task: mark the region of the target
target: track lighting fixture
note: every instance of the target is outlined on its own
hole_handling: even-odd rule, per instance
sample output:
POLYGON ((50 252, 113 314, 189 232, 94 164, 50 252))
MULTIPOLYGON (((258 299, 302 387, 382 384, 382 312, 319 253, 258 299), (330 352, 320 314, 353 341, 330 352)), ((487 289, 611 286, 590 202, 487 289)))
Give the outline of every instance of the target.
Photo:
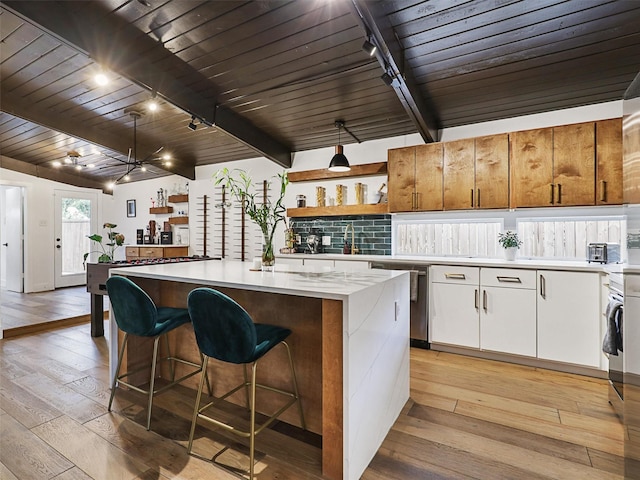
POLYGON ((377 47, 370 41, 370 37, 363 42, 362 48, 370 57, 374 55, 377 49, 377 47))
POLYGON ((188 128, 193 131, 194 131, 197 129, 196 118, 195 116, 192 116, 190 123, 188 124, 188 128))
POLYGON ((350 166, 348 161, 346 157, 343 153, 343 147, 340 143, 340 131, 344 126, 344 121, 339 120, 335 122, 335 125, 338 129, 339 138, 338 139, 338 144, 335 148, 335 154, 331 160, 329 165, 328 170, 332 172, 345 172, 350 170, 350 166))
POLYGON ((381 77, 381 78, 386 85, 388 86, 392 86, 394 79, 394 78, 387 70, 381 77))

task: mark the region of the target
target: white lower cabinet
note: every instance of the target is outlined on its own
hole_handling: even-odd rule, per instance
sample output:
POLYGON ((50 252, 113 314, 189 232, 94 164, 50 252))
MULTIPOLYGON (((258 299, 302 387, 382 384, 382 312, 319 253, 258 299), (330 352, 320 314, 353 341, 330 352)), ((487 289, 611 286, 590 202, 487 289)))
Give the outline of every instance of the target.
POLYGON ((536 345, 536 271, 525 270, 492 268, 482 268, 480 286, 481 294, 480 325, 480 348, 484 350, 535 357, 537 352, 536 345))
POLYGON ((445 344, 536 358, 602 369, 601 360, 602 325, 601 316, 600 274, 596 272, 577 272, 479 267, 462 267, 437 265, 430 268, 430 341, 435 344, 445 344))
POLYGON ((538 358, 600 368, 601 337, 600 326, 600 274, 591 272, 538 271, 538 288, 537 305, 538 327, 538 358))
POLYGON ((429 273, 431 280, 429 337, 431 342, 448 344, 467 347, 479 348, 479 321, 478 300, 479 268, 474 267, 438 266, 432 266, 429 273))

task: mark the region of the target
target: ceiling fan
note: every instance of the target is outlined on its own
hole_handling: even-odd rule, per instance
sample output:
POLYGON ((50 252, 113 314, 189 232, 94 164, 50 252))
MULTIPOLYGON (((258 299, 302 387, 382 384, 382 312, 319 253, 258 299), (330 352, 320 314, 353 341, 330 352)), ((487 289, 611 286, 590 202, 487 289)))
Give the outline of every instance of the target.
POLYGON ((125 172, 112 182, 115 185, 123 180, 128 181, 132 172, 138 169, 143 172, 147 172, 147 166, 153 162, 162 161, 162 166, 167 167, 171 166, 171 156, 167 154, 159 156, 160 152, 165 148, 162 146, 141 160, 137 160, 137 120, 142 117, 143 113, 134 107, 124 109, 124 113, 130 115, 134 122, 133 135, 133 148, 129 148, 128 156, 126 161, 104 153, 102 154, 117 161, 126 166, 125 172))

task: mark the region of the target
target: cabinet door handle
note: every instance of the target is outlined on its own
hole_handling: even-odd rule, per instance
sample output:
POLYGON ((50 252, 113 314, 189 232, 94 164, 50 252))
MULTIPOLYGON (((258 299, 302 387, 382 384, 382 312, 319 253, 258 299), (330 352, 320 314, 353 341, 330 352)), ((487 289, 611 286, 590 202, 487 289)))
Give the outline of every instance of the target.
POLYGON ((477 191, 476 202, 477 207, 480 208, 481 204, 480 197, 480 190, 478 187, 477 191))
POLYGON ((415 194, 415 210, 418 210, 419 208, 419 194, 417 191, 415 194))
POLYGON ((478 289, 476 289, 474 290, 475 294, 475 303, 474 305, 476 310, 480 309, 479 308, 479 293, 478 289))
POLYGON ((457 273, 446 273, 445 276, 446 279, 450 279, 465 280, 466 278, 465 274, 457 273))
POLYGON ((483 290, 483 308, 486 313, 488 309, 487 293, 486 290, 483 290))
POLYGON ((497 276, 497 280, 500 282, 507 283, 522 283, 521 279, 518 277, 517 277, 497 276))
POLYGON ((473 187, 470 191, 470 202, 472 209, 474 206, 474 191, 473 187))
POLYGON ((606 194, 606 182, 605 180, 601 180, 600 182, 601 186, 600 195, 600 201, 605 202, 606 200, 607 195, 606 194))
POLYGON ((562 203, 562 199, 560 198, 562 197, 561 184, 557 184, 557 203, 560 204, 562 203))
POLYGON ((550 204, 553 204, 554 202, 554 183, 550 184, 550 204))
POLYGON ((543 275, 541 273, 540 276, 540 294, 543 299, 546 299, 546 281, 543 275))

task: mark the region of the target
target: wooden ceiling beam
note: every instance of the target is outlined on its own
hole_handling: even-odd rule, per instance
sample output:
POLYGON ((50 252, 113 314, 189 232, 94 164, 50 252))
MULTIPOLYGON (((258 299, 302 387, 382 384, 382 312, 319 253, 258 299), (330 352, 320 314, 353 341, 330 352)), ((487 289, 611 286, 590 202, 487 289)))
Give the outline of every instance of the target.
POLYGON ((213 125, 272 161, 286 168, 290 168, 292 164, 292 154, 291 150, 243 117, 216 105, 218 88, 204 76, 164 48, 162 44, 123 21, 118 21, 115 15, 108 15, 97 2, 91 2, 92 8, 78 9, 73 2, 32 1, 28 2, 9 0, 2 3, 24 19, 45 29, 70 46, 84 52, 100 64, 153 92, 178 108, 209 125, 213 125), (160 57, 171 65, 172 69, 160 69, 155 63, 160 57), (170 74, 169 72, 180 72, 180 77, 170 74), (198 85, 197 90, 191 85, 198 85), (184 79, 189 78, 188 84, 184 79))
POLYGON ((364 39, 369 33, 378 49, 375 55, 383 71, 390 73, 393 80, 391 85, 409 117, 426 143, 434 142, 439 140, 439 133, 442 127, 438 113, 433 102, 424 85, 418 87, 411 70, 403 58, 403 49, 385 12, 375 10, 384 8, 386 2, 371 2, 364 0, 348 0, 353 15, 359 22, 365 33, 364 39))
MULTIPOLYGON (((130 137, 110 134, 104 129, 89 127, 85 124, 74 122, 57 115, 53 115, 31 106, 25 102, 21 102, 14 97, 4 94, 1 107, 2 111, 37 124, 74 137, 80 138, 105 149, 120 153, 126 157, 131 146, 130 137)), ((179 162, 174 162, 172 167, 159 167, 168 172, 193 180, 195 179, 195 158, 185 158, 181 157, 179 162)), ((155 151, 159 145, 138 144, 135 148, 139 151, 148 152, 155 151)))

